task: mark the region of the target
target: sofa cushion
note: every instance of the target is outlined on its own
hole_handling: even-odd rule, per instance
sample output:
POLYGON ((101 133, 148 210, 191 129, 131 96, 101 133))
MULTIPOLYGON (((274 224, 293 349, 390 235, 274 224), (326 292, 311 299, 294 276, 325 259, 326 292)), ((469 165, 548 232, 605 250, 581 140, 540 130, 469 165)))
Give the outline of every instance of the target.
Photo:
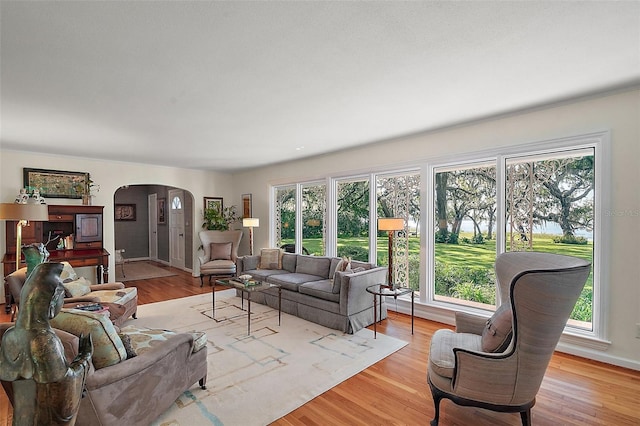
MULTIPOLYGON (((154 347, 161 344, 169 339, 169 338, 178 334, 178 332, 168 330, 156 329, 152 329, 144 327, 139 327, 132 325, 124 326, 120 331, 121 333, 129 336, 133 348, 136 354, 140 355, 150 350, 154 347)), ((192 335, 194 342, 192 353, 196 353, 206 346, 207 342, 207 335, 203 332, 192 331, 187 333, 192 335)))
POLYGON ((285 274, 288 272, 282 269, 280 270, 254 269, 256 270, 247 270, 243 271, 243 274, 247 274, 252 276, 252 278, 258 281, 266 281, 269 276, 281 274, 285 274))
POLYGON ((216 243, 215 242, 210 244, 210 255, 209 260, 213 261, 214 260, 231 260, 232 248, 232 242, 216 243))
POLYGON ((289 272, 295 272, 296 268, 297 258, 297 254, 283 253, 282 258, 282 269, 289 272))
POLYGON ((95 314, 85 311, 73 309, 64 309, 51 320, 51 326, 56 328, 78 336, 91 334, 93 345, 92 363, 96 369, 107 367, 118 363, 127 359, 127 354, 125 348, 112 323, 107 316, 100 314, 95 314))
POLYGON ((279 249, 262 249, 261 251, 259 269, 282 269, 282 258, 283 252, 279 249))
POLYGON ((91 297, 97 297, 101 302, 106 303, 113 303, 123 305, 137 297, 137 287, 128 287, 123 289, 113 290, 100 290, 91 292, 91 297))
POLYGON ((313 275, 323 278, 329 278, 329 271, 331 264, 331 259, 327 257, 311 256, 302 255, 298 255, 296 266, 296 273, 304 274, 313 275))
POLYGON ((320 299, 327 300, 333 302, 339 303, 340 299, 340 294, 335 294, 332 290, 333 283, 332 280, 327 279, 325 280, 314 281, 302 284, 298 287, 298 291, 303 294, 306 294, 320 299))
POLYGON ((510 303, 504 303, 498 307, 492 317, 488 319, 482 334, 482 350, 485 352, 503 352, 508 346, 512 336, 512 313, 510 303))
POLYGON ((284 273, 282 274, 275 274, 268 277, 267 282, 281 285, 283 289, 285 289, 297 292, 299 285, 310 282, 320 280, 321 278, 315 275, 306 274, 298 273, 284 273))
POLYGON ((91 284, 85 277, 80 277, 72 281, 63 282, 63 286, 65 290, 65 297, 80 297, 89 294, 91 291, 91 284))

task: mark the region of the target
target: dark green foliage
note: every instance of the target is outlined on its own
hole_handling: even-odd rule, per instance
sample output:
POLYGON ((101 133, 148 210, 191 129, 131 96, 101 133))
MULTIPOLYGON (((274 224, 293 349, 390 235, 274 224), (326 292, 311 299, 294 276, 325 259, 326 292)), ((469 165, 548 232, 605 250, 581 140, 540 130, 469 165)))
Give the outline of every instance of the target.
POLYGON ((448 265, 436 259, 435 274, 435 284, 436 294, 483 303, 491 304, 495 304, 495 274, 492 268, 470 268, 448 265))
POLYGON ((563 235, 561 236, 557 236, 553 237, 553 242, 556 243, 571 244, 584 245, 588 244, 588 240, 586 238, 582 237, 577 237, 573 235, 563 235))
POLYGON ((337 252, 339 257, 350 257, 354 260, 362 261, 364 262, 368 262, 369 252, 366 248, 358 246, 352 246, 338 246, 337 252))

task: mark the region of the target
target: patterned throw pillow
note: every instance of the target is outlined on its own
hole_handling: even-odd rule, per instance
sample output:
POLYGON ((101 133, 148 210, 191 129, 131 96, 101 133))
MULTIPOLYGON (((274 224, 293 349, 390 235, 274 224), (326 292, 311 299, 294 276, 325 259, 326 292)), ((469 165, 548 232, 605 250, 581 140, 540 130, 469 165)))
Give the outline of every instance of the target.
POLYGON ((77 279, 78 277, 72 266, 69 263, 65 261, 66 262, 61 262, 63 265, 63 269, 60 275, 60 278, 63 283, 73 281, 77 279))
POLYGON ((482 334, 482 350, 485 352, 503 352, 509 345, 512 335, 512 313, 510 303, 503 303, 495 312, 493 316, 487 320, 487 324, 482 334))
POLYGON ((232 242, 228 242, 224 243, 210 243, 210 261, 217 260, 231 260, 232 242))
POLYGON ((336 272, 343 272, 350 268, 351 262, 351 257, 342 257, 342 258, 338 263, 334 272, 333 276, 331 278, 332 283, 335 280, 336 272))
POLYGON ((78 336, 91 334, 93 345, 93 350, 92 361, 95 368, 98 369, 114 365, 122 361, 127 359, 127 355, 126 350, 113 324, 108 317, 102 314, 95 314, 85 311, 73 309, 64 309, 51 320, 51 326, 56 328, 78 336))
POLYGON ((75 280, 67 282, 63 282, 63 286, 65 289, 65 293, 66 297, 80 297, 85 295, 91 292, 90 283, 85 277, 80 277, 75 280))
POLYGON ((261 252, 259 269, 282 269, 282 257, 283 251, 279 249, 262 249, 261 252))

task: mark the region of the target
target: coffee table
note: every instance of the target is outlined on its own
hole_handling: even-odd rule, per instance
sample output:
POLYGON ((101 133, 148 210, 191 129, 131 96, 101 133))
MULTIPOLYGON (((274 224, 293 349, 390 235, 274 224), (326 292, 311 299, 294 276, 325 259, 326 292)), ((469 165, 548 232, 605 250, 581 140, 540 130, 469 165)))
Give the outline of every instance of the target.
POLYGON ((237 279, 232 278, 230 279, 219 279, 214 281, 212 288, 212 301, 213 309, 212 318, 215 318, 215 285, 217 284, 232 287, 241 291, 241 309, 244 310, 244 296, 246 293, 248 302, 247 313, 247 335, 250 335, 251 302, 251 294, 255 292, 262 292, 274 288, 278 288, 278 325, 281 325, 281 286, 277 284, 271 284, 253 280, 242 281, 237 279))

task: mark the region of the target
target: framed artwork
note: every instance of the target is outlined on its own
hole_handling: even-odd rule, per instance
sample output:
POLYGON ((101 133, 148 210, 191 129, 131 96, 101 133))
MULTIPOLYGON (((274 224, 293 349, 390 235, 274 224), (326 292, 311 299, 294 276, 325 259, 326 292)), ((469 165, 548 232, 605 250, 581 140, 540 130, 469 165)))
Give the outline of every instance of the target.
POLYGON ((165 224, 166 222, 166 199, 164 198, 159 198, 157 204, 158 211, 157 214, 157 223, 160 224, 165 224))
POLYGON ((114 209, 114 219, 117 221, 136 221, 136 204, 115 204, 114 209))
POLYGON ((221 213, 222 213, 223 209, 223 198, 221 197, 204 197, 204 209, 212 209, 216 210, 221 213))
POLYGON ((244 218, 248 218, 252 217, 252 195, 250 194, 243 194, 242 197, 242 217, 244 218))
POLYGON ((23 168, 23 181, 24 187, 30 190, 37 189, 40 191, 40 195, 46 198, 64 198, 81 199, 89 182, 89 173, 27 168, 23 168))

